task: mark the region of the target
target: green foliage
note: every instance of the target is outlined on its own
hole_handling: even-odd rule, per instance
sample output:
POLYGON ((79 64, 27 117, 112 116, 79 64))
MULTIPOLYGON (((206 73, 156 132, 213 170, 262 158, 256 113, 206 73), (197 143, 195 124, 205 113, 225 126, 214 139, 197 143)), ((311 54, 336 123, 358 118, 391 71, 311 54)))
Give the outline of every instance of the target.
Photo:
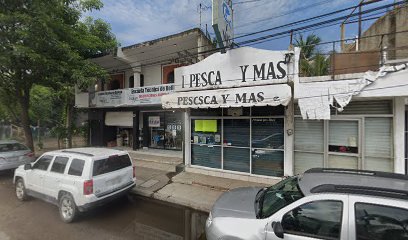
MULTIPOLYGON (((110 30, 110 26, 100 19, 96 20, 87 17, 81 22, 81 14, 85 11, 99 10, 103 5, 100 0, 0 0, 0 89, 14 101, 16 111, 20 112, 22 125, 26 127, 30 124, 30 120, 39 119, 43 116, 46 120, 55 113, 45 113, 52 110, 52 98, 47 89, 36 87, 41 86, 51 89, 57 93, 57 99, 63 100, 65 105, 73 105, 74 97, 74 87, 77 83, 80 88, 85 88, 95 82, 97 78, 107 76, 106 72, 88 59, 96 54, 105 54, 118 45, 110 30), (30 97, 33 93, 34 95, 30 106, 30 97), (40 102, 46 106, 36 106, 40 102), (42 103, 42 95, 45 99, 42 103), (34 85, 36 89, 32 91, 34 85)), ((0 99, 0 116, 7 115, 14 115, 7 108, 7 102, 0 99)), ((26 130, 26 137, 32 138, 30 134, 26 130)))
POLYGON ((300 59, 299 63, 300 67, 300 74, 307 77, 312 76, 318 76, 327 75, 329 71, 330 67, 330 62, 324 55, 320 54, 317 47, 320 42, 321 44, 321 38, 313 34, 308 35, 305 39, 301 33, 295 40, 294 46, 301 48, 300 59))

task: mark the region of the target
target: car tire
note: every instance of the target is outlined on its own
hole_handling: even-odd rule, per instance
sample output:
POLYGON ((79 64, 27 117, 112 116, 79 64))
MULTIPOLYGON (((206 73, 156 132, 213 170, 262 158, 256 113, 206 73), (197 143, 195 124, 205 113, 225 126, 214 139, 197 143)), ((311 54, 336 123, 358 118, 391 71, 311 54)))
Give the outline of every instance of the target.
POLYGON ((16 196, 18 200, 23 201, 29 200, 28 199, 28 197, 25 186, 24 181, 24 180, 20 178, 16 180, 15 187, 16 196))
POLYGON ((59 200, 59 211, 61 219, 66 223, 70 223, 74 221, 76 218, 78 214, 78 210, 74 200, 71 194, 67 193, 66 193, 62 195, 59 200))

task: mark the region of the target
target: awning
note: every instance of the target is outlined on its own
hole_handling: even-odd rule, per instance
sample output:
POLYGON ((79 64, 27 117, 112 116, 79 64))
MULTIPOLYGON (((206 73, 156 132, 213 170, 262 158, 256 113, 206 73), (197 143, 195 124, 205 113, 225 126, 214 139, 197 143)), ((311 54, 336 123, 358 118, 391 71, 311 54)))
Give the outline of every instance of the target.
POLYGON ((128 127, 133 127, 133 112, 106 112, 105 119, 105 125, 108 126, 128 127))
POLYGON ((289 85, 285 84, 277 84, 275 85, 270 85, 250 87, 223 89, 200 91, 179 92, 167 95, 162 97, 162 105, 164 109, 175 108, 219 108, 240 107, 263 106, 273 106, 282 105, 286 106, 291 100, 291 89, 289 85))

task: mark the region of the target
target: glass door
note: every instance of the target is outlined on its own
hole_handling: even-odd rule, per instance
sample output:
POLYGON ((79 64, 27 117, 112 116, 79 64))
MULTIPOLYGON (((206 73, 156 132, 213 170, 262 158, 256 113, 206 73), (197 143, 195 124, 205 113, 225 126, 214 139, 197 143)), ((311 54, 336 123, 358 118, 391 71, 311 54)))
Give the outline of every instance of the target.
POLYGON ((252 121, 252 173, 261 175, 276 176, 280 177, 283 176, 284 166, 284 118, 253 118, 252 121))
POLYGON ((356 169, 360 169, 360 136, 359 132, 360 126, 360 120, 330 120, 329 123, 328 150, 328 162, 327 166, 330 168, 337 168, 356 169))
POLYGON ((241 172, 250 172, 250 119, 248 118, 246 119, 224 119, 223 130, 223 169, 241 172))
POLYGON ((150 113, 146 114, 146 121, 148 126, 147 127, 148 131, 147 131, 149 139, 149 147, 154 148, 158 148, 163 149, 165 145, 164 146, 165 140, 165 124, 164 113, 154 112, 156 113, 150 113))

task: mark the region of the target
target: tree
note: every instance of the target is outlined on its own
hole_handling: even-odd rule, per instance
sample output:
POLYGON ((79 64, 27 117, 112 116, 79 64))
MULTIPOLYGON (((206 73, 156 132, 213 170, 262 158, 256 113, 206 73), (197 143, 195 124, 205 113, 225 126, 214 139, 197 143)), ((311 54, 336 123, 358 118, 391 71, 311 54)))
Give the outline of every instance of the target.
POLYGON ((302 48, 301 49, 299 65, 300 63, 300 71, 301 75, 306 76, 318 76, 327 75, 329 70, 329 61, 324 55, 320 54, 317 47, 320 42, 321 44, 321 38, 313 34, 309 35, 305 39, 301 33, 295 40, 294 46, 302 48))
POLYGON ((0 88, 16 98, 16 102, 20 110, 20 119, 25 135, 27 146, 34 150, 29 116, 30 98, 31 89, 35 84, 53 88, 67 95, 68 90, 72 95, 73 85, 87 86, 99 76, 106 74, 103 69, 86 59, 94 54, 105 52, 113 48, 116 44, 114 37, 110 32, 109 26, 101 20, 94 21, 87 18, 84 22, 80 22, 81 12, 101 9, 102 3, 98 0, 0 0, 0 88))

